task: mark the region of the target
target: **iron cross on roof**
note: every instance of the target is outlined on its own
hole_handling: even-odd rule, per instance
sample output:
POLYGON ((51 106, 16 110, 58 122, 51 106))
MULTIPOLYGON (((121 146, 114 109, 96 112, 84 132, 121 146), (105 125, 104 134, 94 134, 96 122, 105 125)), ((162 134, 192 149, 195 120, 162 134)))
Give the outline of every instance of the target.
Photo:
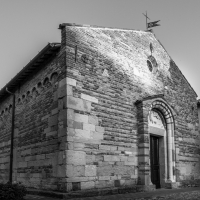
POLYGON ((150 19, 147 15, 147 11, 146 10, 146 15, 144 14, 143 14, 146 18, 146 29, 147 31, 149 27, 150 28, 157 26, 160 26, 160 24, 157 24, 160 20, 152 22, 147 23, 147 19, 149 19, 150 21, 150 19))
POLYGON ((146 29, 148 29, 148 26, 147 19, 151 20, 150 19, 147 15, 147 10, 146 12, 146 16, 143 12, 143 14, 146 18, 146 29))

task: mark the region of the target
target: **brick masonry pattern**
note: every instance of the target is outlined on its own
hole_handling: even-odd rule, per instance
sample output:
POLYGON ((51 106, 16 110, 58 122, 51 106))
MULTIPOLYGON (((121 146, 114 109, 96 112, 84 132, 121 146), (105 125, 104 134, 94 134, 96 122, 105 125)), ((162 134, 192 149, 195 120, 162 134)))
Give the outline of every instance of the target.
MULTIPOLYGON (((167 53, 152 33, 140 31, 129 31, 82 27, 66 27, 62 31, 67 54, 67 77, 73 80, 77 84, 72 86, 72 92, 68 93, 72 101, 68 103, 68 108, 73 110, 76 115, 82 115, 83 119, 71 119, 80 123, 92 116, 97 117, 98 125, 103 131, 103 137, 97 141, 92 138, 92 134, 93 130, 86 130, 80 125, 71 126, 68 136, 68 144, 73 144, 78 143, 82 144, 81 148, 77 149, 71 146, 71 150, 82 152, 85 160, 80 166, 84 167, 85 173, 77 174, 75 173, 72 178, 67 179, 68 183, 68 190, 122 186, 138 184, 138 144, 140 143, 138 133, 138 125, 136 101, 151 96, 163 94, 165 99, 173 110, 175 119, 175 147, 173 147, 176 159, 176 168, 173 168, 173 173, 176 177, 176 181, 180 183, 184 180, 189 179, 199 179, 200 172, 199 163, 199 138, 196 94, 174 62, 167 53), (151 54, 148 46, 152 42, 154 49, 153 55, 158 63, 151 73, 148 68, 147 61, 151 54), (90 106, 84 109, 80 106, 75 108, 74 104, 78 105, 83 104, 87 102, 90 106), (93 167, 93 172, 91 169, 91 177, 86 172, 88 166, 93 167), (71 135, 72 130, 76 132, 71 135)), ((70 163, 76 168, 78 163, 74 164, 70 163)), ((69 124, 73 124, 70 120, 69 124)))

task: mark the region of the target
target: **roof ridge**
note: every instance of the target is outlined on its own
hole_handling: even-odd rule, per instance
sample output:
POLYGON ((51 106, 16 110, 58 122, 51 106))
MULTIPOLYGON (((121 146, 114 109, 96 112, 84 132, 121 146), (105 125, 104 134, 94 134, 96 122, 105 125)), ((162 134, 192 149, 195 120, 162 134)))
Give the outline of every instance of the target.
POLYGON ((59 29, 62 29, 63 27, 70 26, 78 27, 93 28, 108 29, 112 29, 124 31, 139 31, 149 33, 153 33, 149 30, 140 30, 134 29, 124 28, 108 27, 93 25, 84 24, 70 23, 63 23, 59 25, 59 29))

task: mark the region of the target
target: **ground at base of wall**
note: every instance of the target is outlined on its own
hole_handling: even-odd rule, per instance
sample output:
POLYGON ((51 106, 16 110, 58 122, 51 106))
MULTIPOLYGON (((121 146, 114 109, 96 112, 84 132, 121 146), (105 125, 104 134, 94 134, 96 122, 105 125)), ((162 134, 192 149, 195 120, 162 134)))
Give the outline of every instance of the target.
POLYGON ((184 187, 196 187, 200 186, 200 179, 195 179, 197 180, 185 180, 181 181, 180 187, 181 185, 182 189, 184 187))
POLYGON ((118 194, 133 193, 141 192, 146 191, 151 191, 155 190, 155 187, 153 186, 148 187, 141 185, 142 186, 139 185, 130 187, 110 188, 105 188, 97 189, 85 190, 73 191, 66 193, 59 192, 53 191, 33 189, 27 189, 28 193, 28 195, 33 195, 49 197, 53 197, 59 199, 71 199, 85 197, 92 197, 90 198, 97 196, 105 196, 118 194))
POLYGON ((29 199, 27 197, 31 198, 32 200, 35 196, 35 199, 46 199, 44 200, 48 199, 49 200, 53 198, 56 199, 63 199, 66 193, 56 192, 55 191, 43 190, 33 189, 27 188, 27 194, 25 199, 29 199))
MULTIPOLYGON (((200 198, 200 187, 190 187, 192 188, 187 188, 181 189, 183 188, 177 189, 158 189, 154 191, 146 192, 130 193, 118 194, 102 196, 85 197, 73 198, 73 200, 162 200, 199 200, 200 198)), ((46 200, 58 200, 61 198, 56 198, 43 196, 33 195, 28 194, 27 196, 26 194, 25 200, 33 200, 37 199, 46 200)), ((62 199, 69 199, 68 197, 64 196, 63 195, 62 199)))
MULTIPOLYGON (((164 195, 151 197, 149 198, 145 198, 145 200, 199 200, 200 198, 200 191, 193 191, 191 192, 182 192, 178 194, 164 195)), ((144 198, 140 198, 138 199, 134 199, 137 200, 144 200, 144 198)))
POLYGON ((33 195, 27 194, 29 195, 25 195, 27 196, 23 199, 26 200, 60 200, 60 198, 49 197, 37 195, 33 195))

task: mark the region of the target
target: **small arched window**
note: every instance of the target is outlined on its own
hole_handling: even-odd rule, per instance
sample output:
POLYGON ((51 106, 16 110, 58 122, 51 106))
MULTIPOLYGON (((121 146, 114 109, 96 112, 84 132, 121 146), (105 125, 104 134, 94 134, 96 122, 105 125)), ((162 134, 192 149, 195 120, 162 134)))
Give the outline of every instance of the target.
POLYGON ((194 111, 195 109, 193 105, 192 105, 191 109, 192 115, 194 115, 194 111))
POLYGON ((12 111, 12 105, 10 103, 9 109, 9 113, 13 112, 12 111))
POLYGON ((38 88, 41 88, 42 86, 41 82, 40 81, 37 85, 38 88))
POLYGON ((35 87, 32 89, 32 95, 34 99, 37 95, 37 91, 35 87))
POLYGON ((150 72, 154 71, 153 70, 153 67, 150 61, 148 59, 147 61, 147 65, 150 72))
POLYGON ((147 65, 150 71, 151 72, 156 73, 158 69, 158 65, 156 60, 151 54, 149 57, 148 55, 147 65))
POLYGON ((24 102, 25 98, 25 94, 22 95, 22 99, 24 102))
POLYGON ((21 98, 18 98, 18 103, 21 103, 21 98))
POLYGON ((48 87, 49 83, 49 79, 50 78, 46 77, 43 82, 43 86, 48 87))
POLYGON ((55 72, 51 75, 50 81, 51 80, 52 83, 55 83, 57 80, 58 74, 59 73, 55 72))

